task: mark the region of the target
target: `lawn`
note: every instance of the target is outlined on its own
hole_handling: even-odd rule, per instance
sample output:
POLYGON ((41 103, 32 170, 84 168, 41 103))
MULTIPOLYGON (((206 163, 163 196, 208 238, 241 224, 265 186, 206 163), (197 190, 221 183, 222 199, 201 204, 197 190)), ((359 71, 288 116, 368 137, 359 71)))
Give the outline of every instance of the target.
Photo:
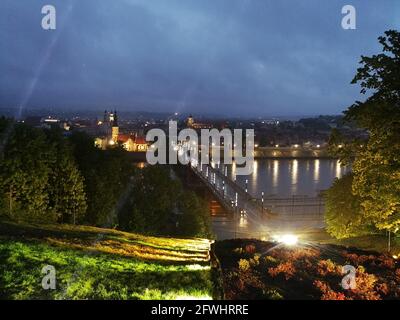
POLYGON ((213 290, 209 260, 209 241, 205 239, 183 239, 150 237, 113 230, 82 226, 60 225, 19 225, 3 221, 0 225, 0 299, 184 299, 191 298, 208 299, 212 298, 213 290), (41 283, 44 276, 41 271, 45 265, 53 265, 56 271, 56 290, 43 290, 41 283))

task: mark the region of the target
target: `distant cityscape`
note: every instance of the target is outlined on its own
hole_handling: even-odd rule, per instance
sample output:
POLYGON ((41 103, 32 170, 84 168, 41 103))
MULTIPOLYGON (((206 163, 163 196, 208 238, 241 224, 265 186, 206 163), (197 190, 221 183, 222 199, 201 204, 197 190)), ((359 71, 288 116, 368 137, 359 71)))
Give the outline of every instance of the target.
MULTIPOLYGON (((109 111, 88 111, 84 113, 64 112, 39 109, 25 110, 17 120, 33 126, 45 128, 60 127, 66 135, 73 131, 85 132, 94 138, 96 146, 104 149, 107 145, 120 144, 129 152, 147 152, 148 145, 145 139, 146 134, 150 129, 157 128, 167 130, 169 120, 177 120, 179 128, 190 127, 196 130, 216 128, 220 130, 224 128, 235 129, 240 128, 255 129, 255 148, 305 148, 322 149, 327 146, 332 129, 336 129, 349 138, 357 138, 364 139, 368 136, 365 131, 347 123, 343 123, 343 117, 339 115, 324 115, 292 119, 280 117, 273 117, 241 119, 228 117, 224 118, 214 118, 207 116, 178 113, 129 112, 119 111, 115 108, 109 108, 109 111)), ((0 109, 0 115, 13 118, 15 114, 15 109, 0 109)))

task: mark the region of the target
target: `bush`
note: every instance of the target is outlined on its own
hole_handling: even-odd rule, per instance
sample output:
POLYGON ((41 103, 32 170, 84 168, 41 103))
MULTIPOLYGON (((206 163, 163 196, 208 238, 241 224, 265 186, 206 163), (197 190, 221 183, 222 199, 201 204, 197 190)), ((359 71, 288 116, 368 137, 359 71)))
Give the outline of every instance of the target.
POLYGON ((280 263, 277 267, 272 267, 268 269, 268 272, 271 277, 275 277, 279 275, 279 274, 283 274, 284 278, 287 280, 291 279, 295 274, 296 273, 296 269, 292 262, 290 261, 280 263))
POLYGON ((243 272, 246 272, 250 270, 251 269, 250 262, 245 259, 240 259, 238 263, 239 270, 243 272))

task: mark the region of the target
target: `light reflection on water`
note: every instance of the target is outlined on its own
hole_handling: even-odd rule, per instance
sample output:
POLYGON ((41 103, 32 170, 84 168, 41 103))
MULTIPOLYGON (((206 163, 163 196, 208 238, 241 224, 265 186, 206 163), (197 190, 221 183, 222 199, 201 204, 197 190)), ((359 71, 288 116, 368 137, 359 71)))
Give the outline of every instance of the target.
MULTIPOLYGON (((322 190, 328 189, 331 185, 335 178, 339 178, 351 170, 347 167, 342 167, 338 160, 330 159, 261 159, 255 160, 254 171, 250 176, 236 176, 237 182, 244 187, 246 178, 249 182, 248 185, 249 193, 256 197, 260 197, 262 191, 266 196, 289 197, 293 195, 302 195, 315 196, 322 190)), ((228 167, 228 176, 234 179, 235 165, 228 167)))

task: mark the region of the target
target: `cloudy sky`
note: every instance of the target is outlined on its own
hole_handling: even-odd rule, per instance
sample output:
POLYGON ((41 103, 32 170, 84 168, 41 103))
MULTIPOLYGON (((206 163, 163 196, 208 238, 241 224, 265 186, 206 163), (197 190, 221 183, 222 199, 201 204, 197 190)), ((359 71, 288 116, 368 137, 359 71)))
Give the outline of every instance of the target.
POLYGON ((350 84, 361 54, 369 55, 380 51, 376 38, 388 29, 400 29, 400 0, 356 0, 120 0, 0 0, 0 106, 32 107, 79 108, 101 110, 110 107, 127 110, 208 113, 253 116, 330 114, 338 114, 359 97, 359 87, 350 84), (341 26, 341 8, 348 3, 357 9, 357 30, 343 30, 341 26), (57 12, 57 30, 43 31, 41 8, 47 4, 55 5, 57 12))

